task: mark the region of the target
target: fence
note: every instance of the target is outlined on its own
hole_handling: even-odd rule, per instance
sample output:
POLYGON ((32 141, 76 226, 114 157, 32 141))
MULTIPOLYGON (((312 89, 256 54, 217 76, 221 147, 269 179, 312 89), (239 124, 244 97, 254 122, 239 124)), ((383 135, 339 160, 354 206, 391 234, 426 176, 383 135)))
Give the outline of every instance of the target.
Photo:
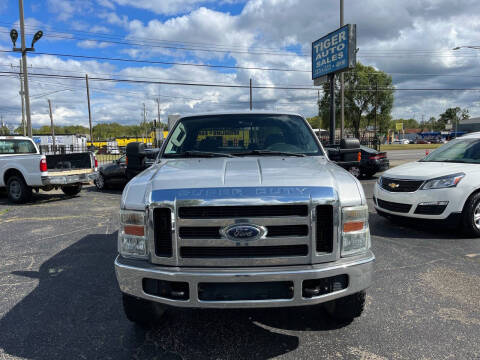
POLYGON ((41 153, 46 155, 55 154, 68 154, 75 153, 92 151, 95 155, 99 165, 110 163, 122 157, 125 153, 125 147, 114 147, 104 146, 99 148, 83 146, 63 145, 40 145, 39 148, 41 153))

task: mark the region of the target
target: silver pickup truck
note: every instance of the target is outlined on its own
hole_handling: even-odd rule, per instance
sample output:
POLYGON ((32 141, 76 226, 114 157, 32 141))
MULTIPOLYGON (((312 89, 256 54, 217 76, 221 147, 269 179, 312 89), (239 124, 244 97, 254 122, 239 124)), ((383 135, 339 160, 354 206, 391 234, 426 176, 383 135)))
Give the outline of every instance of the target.
POLYGON ((116 276, 122 293, 125 313, 130 320, 141 325, 150 325, 158 320, 168 306, 202 308, 241 308, 297 306, 322 304, 333 318, 350 321, 362 313, 365 303, 365 291, 372 282, 374 256, 371 252, 367 202, 361 184, 348 172, 331 162, 305 119, 295 114, 251 112, 196 115, 180 118, 164 144, 155 164, 130 181, 122 193, 118 242, 118 256, 115 261, 116 276))

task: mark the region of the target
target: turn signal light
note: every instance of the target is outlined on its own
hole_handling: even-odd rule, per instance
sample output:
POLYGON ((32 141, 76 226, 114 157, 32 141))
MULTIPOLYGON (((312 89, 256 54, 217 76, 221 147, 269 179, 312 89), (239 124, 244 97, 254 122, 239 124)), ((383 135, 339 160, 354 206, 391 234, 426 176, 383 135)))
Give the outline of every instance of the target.
POLYGON ((144 236, 144 226, 126 225, 124 227, 124 233, 128 235, 140 236, 144 236))
POLYGON ((364 222, 360 221, 355 221, 357 222, 350 222, 344 223, 343 230, 343 232, 350 232, 363 230, 364 226, 364 222))
POLYGON ((358 152, 357 157, 357 161, 360 162, 362 157, 361 152, 358 152))

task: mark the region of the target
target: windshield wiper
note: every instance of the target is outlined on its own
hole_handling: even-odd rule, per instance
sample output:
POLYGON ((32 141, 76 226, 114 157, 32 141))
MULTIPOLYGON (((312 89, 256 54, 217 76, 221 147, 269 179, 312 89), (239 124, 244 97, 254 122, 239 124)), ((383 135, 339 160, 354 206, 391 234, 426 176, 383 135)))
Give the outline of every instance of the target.
POLYGON ((303 157, 307 156, 305 154, 288 152, 280 151, 260 150, 252 150, 247 152, 233 153, 233 155, 239 156, 260 155, 258 156, 265 155, 280 155, 290 156, 303 157))
POLYGON ((200 151, 184 151, 186 152, 175 154, 169 154, 171 155, 175 155, 175 157, 234 157, 234 156, 227 153, 210 152, 200 151))

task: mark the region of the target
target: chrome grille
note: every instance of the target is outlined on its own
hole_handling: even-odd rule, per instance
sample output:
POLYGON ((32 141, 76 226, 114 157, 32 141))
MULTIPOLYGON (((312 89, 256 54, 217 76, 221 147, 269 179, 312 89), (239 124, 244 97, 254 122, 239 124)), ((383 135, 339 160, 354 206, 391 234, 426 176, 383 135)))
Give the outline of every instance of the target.
POLYGON ((255 205, 252 200, 259 204, 257 199, 247 199, 244 206, 227 205, 233 200, 197 201, 198 206, 192 206, 192 200, 182 199, 150 205, 150 224, 148 233, 151 249, 159 249, 159 237, 155 235, 160 233, 155 227, 157 223, 153 214, 160 208, 168 208, 171 212, 171 240, 172 252, 170 257, 161 256, 158 251, 150 257, 153 263, 172 266, 213 267, 271 266, 312 264, 332 261, 338 258, 338 236, 340 215, 337 200, 331 198, 324 200, 304 199, 307 201, 279 205, 276 199, 268 200, 265 205, 255 205), (236 224, 249 224, 266 229, 259 239, 248 240, 230 240, 224 231, 236 224), (317 234, 322 234, 321 242, 317 243, 317 234), (326 209, 322 216, 320 209, 326 209))

